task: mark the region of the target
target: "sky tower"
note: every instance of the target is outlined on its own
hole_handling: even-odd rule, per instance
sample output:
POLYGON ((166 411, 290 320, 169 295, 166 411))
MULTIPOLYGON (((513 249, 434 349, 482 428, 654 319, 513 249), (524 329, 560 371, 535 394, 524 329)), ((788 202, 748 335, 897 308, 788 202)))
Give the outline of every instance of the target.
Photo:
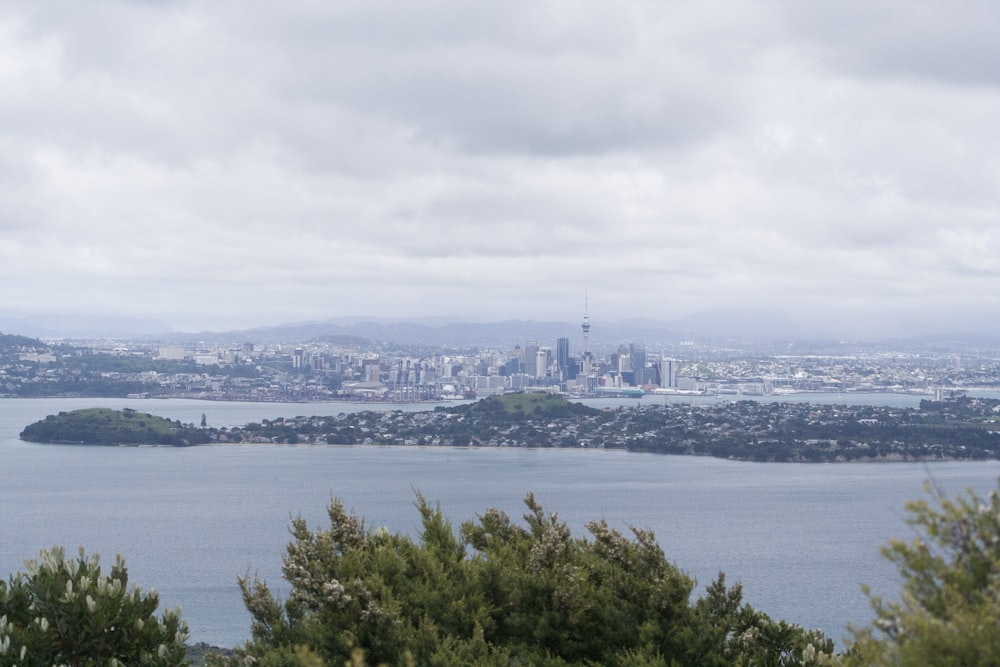
POLYGON ((591 369, 591 357, 589 341, 589 334, 590 328, 587 297, 585 293, 585 313, 582 325, 583 341, 582 373, 585 377, 590 375, 591 369))

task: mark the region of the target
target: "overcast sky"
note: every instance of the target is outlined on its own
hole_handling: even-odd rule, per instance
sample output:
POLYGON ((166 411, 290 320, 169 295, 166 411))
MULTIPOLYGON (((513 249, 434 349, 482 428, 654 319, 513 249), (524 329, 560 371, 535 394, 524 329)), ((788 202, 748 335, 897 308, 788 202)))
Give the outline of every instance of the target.
POLYGON ((586 293, 592 321, 642 317, 665 320, 728 308, 789 312, 797 320, 850 323, 862 332, 950 325, 973 329, 997 324, 1000 309, 1000 3, 889 0, 681 2, 659 0, 479 2, 350 0, 78 1, 14 0, 0 3, 0 312, 20 314, 60 312, 154 317, 179 330, 225 329, 345 316, 444 317, 477 322, 508 319, 581 320, 586 293))

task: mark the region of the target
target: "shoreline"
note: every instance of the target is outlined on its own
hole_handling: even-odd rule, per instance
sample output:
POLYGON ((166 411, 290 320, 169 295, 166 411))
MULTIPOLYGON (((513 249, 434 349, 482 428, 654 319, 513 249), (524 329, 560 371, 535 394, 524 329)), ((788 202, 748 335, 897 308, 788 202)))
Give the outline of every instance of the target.
POLYGON ((342 448, 418 450, 422 449, 467 451, 472 450, 508 450, 519 449, 537 451, 546 451, 550 450, 590 452, 619 452, 624 455, 633 454, 646 454, 659 457, 680 457, 703 458, 741 463, 812 465, 888 464, 901 463, 940 463, 957 462, 1000 461, 1000 456, 993 458, 927 457, 907 457, 900 454, 892 454, 882 457, 860 457, 850 460, 842 457, 828 460, 809 460, 801 457, 779 461, 732 457, 720 457, 702 453, 659 452, 643 449, 633 449, 613 447, 585 447, 518 445, 493 445, 475 444, 465 445, 443 444, 424 444, 410 445, 387 443, 354 443, 348 444, 326 443, 234 442, 214 442, 185 445, 176 445, 133 443, 106 444, 60 441, 41 441, 18 438, 22 442, 41 445, 69 446, 88 448, 150 448, 173 449, 212 448, 244 448, 267 447, 290 448, 342 448))

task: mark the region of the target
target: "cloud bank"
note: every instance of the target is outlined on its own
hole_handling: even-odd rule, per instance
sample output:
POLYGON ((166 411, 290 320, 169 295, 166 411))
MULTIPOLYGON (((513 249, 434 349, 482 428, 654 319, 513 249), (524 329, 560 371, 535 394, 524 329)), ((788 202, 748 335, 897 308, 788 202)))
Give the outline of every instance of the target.
POLYGON ((350 315, 471 319, 580 319, 587 293, 592 320, 640 317, 668 320, 710 310, 781 311, 831 331, 879 334, 948 327, 978 330, 997 324, 1000 230, 1000 5, 988 2, 690 2, 405 2, 115 1, 80 3, 41 0, 4 3, 0 22, 0 310, 15 313, 81 312, 159 318, 182 330, 221 329, 350 315))

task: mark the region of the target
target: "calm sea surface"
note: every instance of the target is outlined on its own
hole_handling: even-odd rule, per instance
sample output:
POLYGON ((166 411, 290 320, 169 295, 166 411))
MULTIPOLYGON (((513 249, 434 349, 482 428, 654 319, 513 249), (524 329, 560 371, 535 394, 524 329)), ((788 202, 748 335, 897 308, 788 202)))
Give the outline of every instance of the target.
MULTIPOLYGON (((843 637, 849 622, 865 623, 871 618, 861 583, 893 598, 899 592, 895 571, 877 552, 890 536, 911 537, 903 518, 903 502, 921 496, 923 483, 931 476, 952 495, 970 486, 982 493, 996 486, 999 462, 915 464, 762 464, 608 451, 259 445, 180 448, 81 447, 24 443, 16 438, 22 427, 52 413, 86 407, 128 407, 196 424, 204 413, 210 426, 231 426, 283 416, 318 415, 389 407, 353 404, 244 404, 178 400, 0 399, 0 578, 22 567, 24 560, 57 543, 99 552, 108 566, 117 552, 125 557, 133 583, 159 590, 163 606, 181 606, 193 640, 231 646, 248 638, 249 623, 236 582, 237 575, 256 571, 282 594, 288 591, 279 573, 291 517, 302 514, 314 527, 322 527, 329 499, 338 496, 373 525, 414 534, 418 523, 414 490, 439 504, 455 524, 495 506, 520 517, 528 490, 580 535, 587 520, 603 517, 623 532, 630 525, 653 529, 670 560, 698 579, 700 591, 720 570, 744 585, 745 599, 771 615, 843 637)), ((840 401, 917 405, 921 397, 846 396, 840 401)), ((595 401, 594 405, 635 404, 633 400, 595 401)))

